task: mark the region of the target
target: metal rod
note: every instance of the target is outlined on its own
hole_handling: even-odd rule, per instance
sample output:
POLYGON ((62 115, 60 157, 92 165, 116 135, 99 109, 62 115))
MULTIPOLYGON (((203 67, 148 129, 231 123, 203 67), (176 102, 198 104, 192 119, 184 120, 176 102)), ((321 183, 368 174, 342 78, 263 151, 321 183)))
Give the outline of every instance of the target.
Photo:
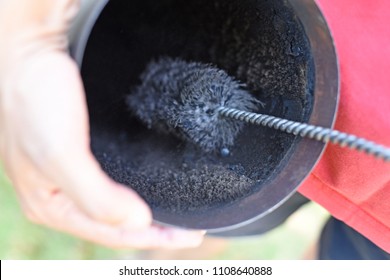
POLYGON ((231 108, 223 107, 218 107, 218 113, 222 116, 250 123, 276 129, 288 133, 305 137, 326 143, 330 142, 344 147, 346 146, 352 149, 365 152, 367 154, 372 155, 385 161, 390 163, 390 148, 383 146, 371 141, 349 134, 323 127, 297 122, 263 114, 248 112, 231 108))

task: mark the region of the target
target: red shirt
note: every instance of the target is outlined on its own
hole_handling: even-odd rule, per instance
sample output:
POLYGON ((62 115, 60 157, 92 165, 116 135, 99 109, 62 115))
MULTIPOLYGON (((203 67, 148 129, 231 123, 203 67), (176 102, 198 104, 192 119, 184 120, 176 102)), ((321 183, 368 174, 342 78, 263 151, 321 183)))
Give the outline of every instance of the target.
MULTIPOLYGON (((334 38, 340 66, 341 86, 339 110, 336 122, 335 129, 360 136, 390 147, 390 0, 357 0, 351 1, 333 0, 316 0, 326 18, 334 38)), ((299 189, 302 194, 322 205, 335 217, 343 221, 364 235, 384 250, 390 253, 390 164, 358 152, 330 144, 316 167, 299 189)))

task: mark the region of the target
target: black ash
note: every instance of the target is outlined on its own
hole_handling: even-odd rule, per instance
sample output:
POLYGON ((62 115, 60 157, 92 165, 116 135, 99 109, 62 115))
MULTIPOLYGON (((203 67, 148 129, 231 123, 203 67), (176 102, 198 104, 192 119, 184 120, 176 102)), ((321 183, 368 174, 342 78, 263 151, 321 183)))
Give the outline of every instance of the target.
POLYGON ((258 110, 274 115, 303 122, 310 113, 314 72, 312 68, 309 44, 302 26, 287 1, 261 0, 128 0, 109 1, 93 29, 86 48, 82 68, 83 81, 86 89, 91 126, 92 149, 101 166, 112 178, 133 188, 152 206, 153 210, 180 213, 206 211, 235 202, 256 192, 281 169, 296 141, 295 137, 268 128, 243 126, 232 146, 220 153, 204 153, 189 141, 180 139, 169 134, 158 133, 156 129, 147 129, 146 125, 130 114, 126 99, 130 91, 142 83, 139 77, 151 60, 161 57, 178 57, 185 61, 198 61, 204 64, 212 64, 226 72, 229 76, 246 84, 248 89, 256 99, 264 101, 265 107, 258 110))

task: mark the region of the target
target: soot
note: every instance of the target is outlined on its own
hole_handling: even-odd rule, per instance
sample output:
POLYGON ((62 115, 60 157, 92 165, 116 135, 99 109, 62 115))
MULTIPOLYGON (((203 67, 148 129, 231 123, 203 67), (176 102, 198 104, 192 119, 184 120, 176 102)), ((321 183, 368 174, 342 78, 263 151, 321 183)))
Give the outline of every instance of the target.
POLYGON ((258 190, 264 182, 271 179, 283 166, 294 148, 297 138, 268 128, 244 126, 228 156, 205 153, 190 143, 148 128, 129 113, 125 97, 141 84, 140 75, 151 60, 163 57, 171 57, 215 65, 239 81, 245 83, 253 97, 265 103, 264 112, 297 121, 306 121, 311 112, 314 73, 309 44, 301 24, 287 1, 256 0, 164 0, 156 1, 150 0, 134 1, 118 0, 109 1, 96 23, 89 38, 84 57, 82 71, 90 115, 92 149, 101 166, 113 179, 134 189, 151 205, 154 211, 164 211, 172 213, 203 211, 239 200, 258 190))

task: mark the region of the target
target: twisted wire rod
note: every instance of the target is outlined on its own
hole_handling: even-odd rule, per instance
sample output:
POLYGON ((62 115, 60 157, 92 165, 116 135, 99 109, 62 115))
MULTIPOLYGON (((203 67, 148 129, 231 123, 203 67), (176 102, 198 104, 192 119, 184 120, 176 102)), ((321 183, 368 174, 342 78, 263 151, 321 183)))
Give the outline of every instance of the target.
POLYGON ((291 134, 312 139, 326 143, 330 142, 341 146, 365 152, 367 154, 372 155, 385 161, 390 163, 390 148, 384 146, 357 136, 349 134, 328 128, 292 121, 264 114, 248 112, 231 108, 223 107, 219 107, 217 111, 222 116, 249 123, 279 130, 291 134))

